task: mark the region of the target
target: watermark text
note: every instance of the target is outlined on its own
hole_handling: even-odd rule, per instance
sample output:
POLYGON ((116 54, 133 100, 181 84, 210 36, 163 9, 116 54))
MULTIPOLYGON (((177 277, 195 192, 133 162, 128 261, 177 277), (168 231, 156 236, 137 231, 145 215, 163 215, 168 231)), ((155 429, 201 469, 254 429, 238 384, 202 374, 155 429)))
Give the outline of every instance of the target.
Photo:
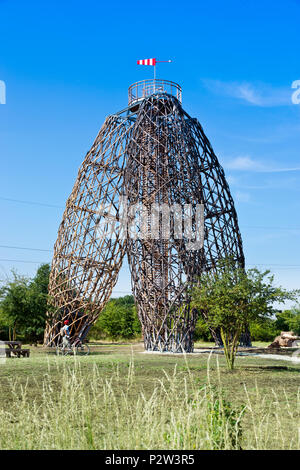
POLYGON ((300 80, 295 80, 292 84, 291 88, 296 89, 292 95, 292 103, 297 105, 300 104, 300 80))
POLYGON ((0 80, 0 104, 6 104, 6 85, 4 81, 0 80))
POLYGON ((154 203, 150 205, 144 205, 143 203, 129 204, 127 197, 121 197, 118 210, 112 205, 101 205, 98 209, 96 222, 98 239, 106 238, 124 240, 124 239, 143 240, 183 240, 187 250, 198 250, 202 248, 204 244, 204 204, 175 204, 169 205, 165 203, 161 204, 154 203))

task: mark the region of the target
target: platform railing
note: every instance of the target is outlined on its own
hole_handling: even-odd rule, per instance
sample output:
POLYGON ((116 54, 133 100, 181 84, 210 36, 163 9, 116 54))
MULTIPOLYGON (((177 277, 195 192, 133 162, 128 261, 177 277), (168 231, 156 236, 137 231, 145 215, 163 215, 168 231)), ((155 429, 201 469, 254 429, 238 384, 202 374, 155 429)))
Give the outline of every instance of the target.
POLYGON ((182 103, 182 91, 181 86, 176 83, 171 81, 158 79, 149 79, 147 80, 140 81, 131 85, 128 90, 128 102, 129 106, 130 106, 136 103, 153 94, 162 93, 166 93, 176 97, 182 103))

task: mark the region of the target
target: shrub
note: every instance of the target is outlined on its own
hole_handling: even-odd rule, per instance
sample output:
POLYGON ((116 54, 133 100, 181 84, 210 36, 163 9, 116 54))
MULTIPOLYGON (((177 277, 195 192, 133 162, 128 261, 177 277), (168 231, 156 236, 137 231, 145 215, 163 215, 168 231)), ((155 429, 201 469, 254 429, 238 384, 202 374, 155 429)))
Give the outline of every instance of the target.
POLYGON ((280 312, 276 315, 276 319, 275 324, 278 331, 287 331, 291 330, 295 332, 295 334, 300 335, 300 309, 295 307, 293 309, 280 312))
POLYGON ((276 324, 275 320, 269 319, 265 319, 264 321, 260 322, 254 322, 250 324, 250 333, 252 341, 273 341, 276 336, 281 332, 276 328, 276 324))
POLYGON ((111 299, 106 306, 90 332, 90 337, 96 339, 110 338, 113 339, 131 339, 141 335, 141 327, 138 319, 134 302, 133 296, 127 295, 129 296, 122 297, 115 299, 111 299))

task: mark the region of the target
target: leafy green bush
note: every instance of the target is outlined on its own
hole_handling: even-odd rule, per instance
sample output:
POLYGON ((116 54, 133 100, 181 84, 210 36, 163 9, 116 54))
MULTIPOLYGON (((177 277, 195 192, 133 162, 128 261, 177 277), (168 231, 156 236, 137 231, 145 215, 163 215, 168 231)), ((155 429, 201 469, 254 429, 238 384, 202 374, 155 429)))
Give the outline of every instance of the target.
POLYGON ((141 326, 137 316, 134 300, 133 296, 128 295, 126 296, 110 300, 106 306, 98 319, 92 328, 91 328, 89 336, 94 339, 102 339, 106 338, 115 339, 131 339, 141 335, 141 326))
POLYGON ((280 312, 281 311, 276 312, 276 317, 272 319, 266 319, 263 321, 258 322, 260 323, 255 322, 250 325, 250 329, 251 337, 253 341, 272 341, 282 331, 294 331, 296 335, 300 335, 300 309, 295 307, 293 309, 280 312))
POLYGON ((265 319, 264 321, 258 322, 252 322, 250 325, 250 330, 251 340, 254 341, 273 341, 276 336, 281 333, 280 332, 276 327, 276 321, 273 319, 265 319))
POLYGON ((194 334, 194 340, 196 341, 200 341, 200 340, 209 342, 214 341, 208 326, 202 316, 199 316, 199 318, 196 324, 196 326, 194 334))
POLYGON ((48 291, 50 268, 50 264, 42 264, 38 269, 36 275, 33 279, 29 279, 23 276, 20 276, 13 272, 13 278, 0 288, 0 321, 1 339, 16 339, 17 335, 26 342, 35 343, 43 339, 46 318, 48 291))
POLYGON ((294 307, 293 309, 280 312, 276 315, 276 320, 275 324, 278 331, 288 331, 292 330, 293 331, 298 335, 300 335, 300 308, 298 308, 294 307))

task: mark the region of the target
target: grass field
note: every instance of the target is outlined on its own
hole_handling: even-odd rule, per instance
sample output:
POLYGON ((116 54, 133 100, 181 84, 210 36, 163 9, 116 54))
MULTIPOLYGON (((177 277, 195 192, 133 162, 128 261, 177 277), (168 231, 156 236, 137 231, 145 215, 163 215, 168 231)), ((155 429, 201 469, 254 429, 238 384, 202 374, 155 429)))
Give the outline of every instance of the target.
POLYGON ((0 449, 274 449, 298 449, 300 445, 300 408, 299 379, 300 365, 283 361, 250 357, 237 357, 235 371, 227 371, 224 358, 218 355, 161 355, 144 353, 142 343, 122 344, 105 343, 92 346, 92 355, 85 357, 59 357, 40 348, 31 348, 31 358, 7 359, 0 367, 0 449))

